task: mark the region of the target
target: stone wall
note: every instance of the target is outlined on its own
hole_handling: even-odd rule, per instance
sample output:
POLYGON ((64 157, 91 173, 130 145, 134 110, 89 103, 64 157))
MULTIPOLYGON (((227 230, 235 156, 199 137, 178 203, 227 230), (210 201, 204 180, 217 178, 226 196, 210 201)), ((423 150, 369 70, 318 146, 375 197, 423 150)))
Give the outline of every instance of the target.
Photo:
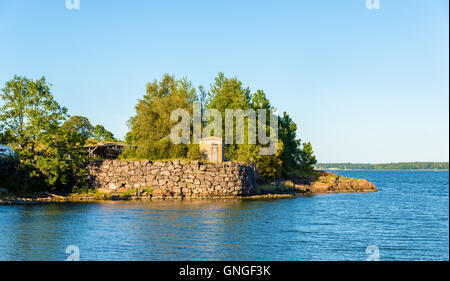
POLYGON ((231 162, 217 164, 213 163, 202 163, 197 161, 185 162, 176 160, 174 161, 136 161, 105 160, 91 162, 87 167, 90 177, 91 184, 95 187, 103 190, 118 191, 123 192, 134 189, 143 190, 152 190, 151 196, 155 198, 198 198, 239 196, 251 194, 255 185, 255 176, 254 167, 231 162))

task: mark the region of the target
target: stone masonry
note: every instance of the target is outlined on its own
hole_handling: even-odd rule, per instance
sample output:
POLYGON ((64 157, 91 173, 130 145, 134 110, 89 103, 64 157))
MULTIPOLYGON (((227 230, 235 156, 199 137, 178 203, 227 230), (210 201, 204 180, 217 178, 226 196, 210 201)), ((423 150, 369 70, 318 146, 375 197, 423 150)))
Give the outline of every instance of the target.
POLYGON ((198 161, 193 161, 187 162, 177 160, 171 161, 136 161, 104 160, 91 162, 87 167, 91 184, 96 188, 107 189, 112 191, 143 190, 151 190, 151 197, 156 198, 198 198, 221 197, 230 197, 241 196, 251 194, 256 184, 254 168, 250 166, 232 162, 218 163, 202 163, 198 161))

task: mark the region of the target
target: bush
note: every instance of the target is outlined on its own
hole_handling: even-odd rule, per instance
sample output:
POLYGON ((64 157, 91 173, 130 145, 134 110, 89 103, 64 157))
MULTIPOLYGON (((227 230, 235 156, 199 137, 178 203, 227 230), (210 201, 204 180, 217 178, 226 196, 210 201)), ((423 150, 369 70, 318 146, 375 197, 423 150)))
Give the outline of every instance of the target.
POLYGON ((187 158, 190 160, 201 160, 202 158, 202 154, 200 150, 200 146, 197 144, 190 144, 192 145, 188 145, 188 149, 187 158))

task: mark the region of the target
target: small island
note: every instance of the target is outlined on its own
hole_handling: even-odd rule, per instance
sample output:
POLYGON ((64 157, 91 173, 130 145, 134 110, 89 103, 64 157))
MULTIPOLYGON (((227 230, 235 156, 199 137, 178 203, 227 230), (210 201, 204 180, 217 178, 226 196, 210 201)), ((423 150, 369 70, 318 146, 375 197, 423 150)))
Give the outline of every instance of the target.
POLYGON ((310 142, 303 142, 297 138, 297 125, 286 112, 279 116, 271 113, 274 109, 263 90, 253 92, 236 78, 229 78, 220 72, 208 91, 204 87, 194 88, 186 78, 178 79, 166 74, 161 81, 148 82, 146 93, 136 106, 136 114, 128 120, 129 131, 124 140, 119 140, 101 125, 92 125, 88 118, 81 116, 68 116, 67 109, 56 102, 44 77, 38 80, 16 76, 5 85, 0 96, 3 102, 0 117, 0 142, 4 150, 0 159, 0 204, 89 201, 98 200, 237 198, 287 197, 317 193, 344 192, 374 192, 378 189, 368 181, 342 177, 314 168, 317 162, 310 142), (186 136, 183 131, 176 131, 175 138, 182 136, 186 142, 176 142, 171 138, 178 119, 174 120, 173 113, 181 110, 188 115, 187 127, 189 131, 186 136), (226 116, 231 109, 234 113, 230 122, 226 119, 204 118, 212 112, 226 116), (213 135, 204 135, 195 141, 196 133, 209 130, 213 123, 217 126, 213 135), (226 133, 231 129, 233 133, 230 139, 215 136, 218 130, 226 133), (259 112, 257 121, 251 122, 252 112, 259 112), (238 134, 242 130, 246 142, 240 142, 238 134), (271 124, 262 129, 260 123, 271 124), (275 139, 266 139, 268 134, 271 138, 276 132, 275 139), (270 153, 270 146, 276 148, 270 153), (251 142, 252 135, 257 141, 251 142))

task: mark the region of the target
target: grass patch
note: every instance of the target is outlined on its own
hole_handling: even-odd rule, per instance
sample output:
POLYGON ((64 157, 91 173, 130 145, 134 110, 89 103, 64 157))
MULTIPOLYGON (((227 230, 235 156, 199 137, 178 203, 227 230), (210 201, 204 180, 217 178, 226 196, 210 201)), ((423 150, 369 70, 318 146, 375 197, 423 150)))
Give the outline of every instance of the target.
POLYGON ((293 181, 291 180, 286 180, 285 182, 284 180, 284 185, 287 187, 293 188, 295 185, 293 181))
POLYGON ((95 189, 82 189, 77 191, 76 191, 73 193, 69 194, 69 196, 99 196, 104 195, 101 193, 97 191, 99 190, 95 189))
POLYGON ((313 171, 292 170, 294 171, 289 171, 285 173, 285 177, 288 178, 311 178, 316 179, 323 175, 322 174, 321 172, 312 170, 313 171))
POLYGON ((136 189, 130 189, 123 193, 123 195, 128 196, 133 194, 133 195, 135 194, 140 190, 136 189))
POLYGON ((146 191, 148 194, 152 194, 152 188, 145 188, 143 189, 145 193, 146 191))
POLYGON ((127 196, 138 194, 140 194, 140 191, 147 192, 145 193, 152 194, 152 189, 151 187, 149 188, 145 188, 141 190, 137 188, 132 189, 125 191, 127 192, 122 193, 122 195, 127 196))

